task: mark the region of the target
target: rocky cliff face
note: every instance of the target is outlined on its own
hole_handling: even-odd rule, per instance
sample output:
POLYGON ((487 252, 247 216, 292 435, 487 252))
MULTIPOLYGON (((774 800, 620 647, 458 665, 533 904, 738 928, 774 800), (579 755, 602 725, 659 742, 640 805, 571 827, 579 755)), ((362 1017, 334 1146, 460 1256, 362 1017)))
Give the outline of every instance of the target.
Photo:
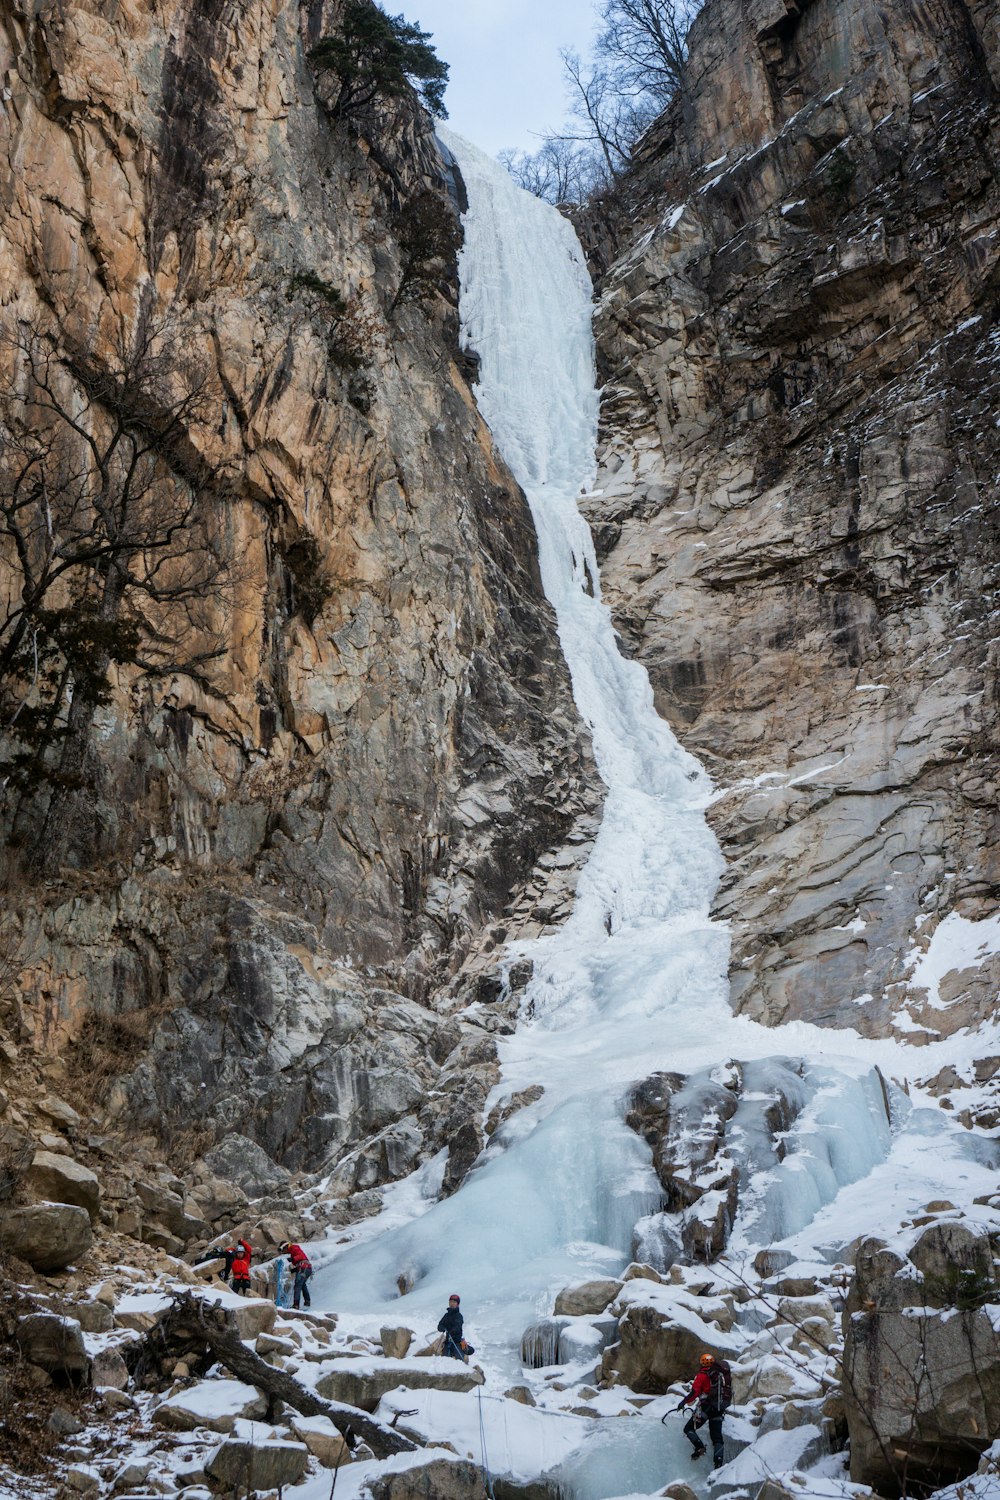
POLYGON ((918 1039, 949 1033, 988 1012, 997 984, 996 957, 952 975, 938 1005, 913 974, 916 957, 946 912, 975 920, 995 911, 997 890, 996 644, 1000 186, 997 180, 1000 11, 993 0, 879 4, 857 0, 709 0, 691 33, 688 88, 644 139, 617 223, 630 223, 626 244, 595 240, 595 259, 611 262, 601 286, 598 335, 606 380, 602 470, 588 507, 603 554, 603 581, 626 644, 649 668, 660 710, 710 769, 720 788, 712 816, 730 866, 716 909, 734 927, 733 994, 737 1007, 768 1022, 803 1017, 881 1033, 894 1026, 918 1039))
MULTIPOLYGON (((68 401, 109 371, 121 386, 121 352, 151 338, 166 386, 196 382, 200 399, 185 412, 183 473, 166 458, 154 482, 165 503, 198 472, 212 477, 201 498, 226 571, 211 623, 215 650, 197 671, 121 671, 99 720, 60 875, 44 894, 23 883, 4 949, 18 975, 6 1020, 43 1058, 56 1083, 82 1087, 132 1123, 209 1138, 235 1125, 292 1165, 313 1164, 373 1135, 380 1141, 359 1185, 399 1174, 453 1131, 446 1059, 470 1068, 464 1109, 476 1111, 492 1074, 489 1030, 469 1038, 442 1014, 470 998, 462 964, 482 965, 513 922, 524 930, 553 918, 567 894, 535 861, 568 838, 596 801, 591 765, 538 577, 531 520, 477 413, 458 358, 455 257, 432 264, 420 297, 397 299, 408 262, 405 217, 421 192, 434 194, 442 219, 454 218, 429 120, 412 100, 389 101, 367 141, 331 116, 307 52, 337 21, 336 8, 258 3, 32 7, 13 0, 0 8, 0 278, 8 400, 32 397, 16 338, 42 339, 68 401), (420 1122, 420 1099, 433 1080, 439 1107, 420 1122)), ((39 834, 29 806, 27 844, 39 834)))

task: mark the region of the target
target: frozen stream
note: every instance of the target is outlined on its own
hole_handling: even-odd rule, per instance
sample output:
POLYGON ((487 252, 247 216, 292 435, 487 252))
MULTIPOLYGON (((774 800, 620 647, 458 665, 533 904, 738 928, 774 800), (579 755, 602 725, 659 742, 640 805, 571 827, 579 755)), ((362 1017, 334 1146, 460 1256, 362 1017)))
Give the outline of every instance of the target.
MULTIPOLYGON (((436 1203, 440 1162, 386 1193, 386 1211, 333 1250, 316 1282, 317 1299, 345 1312, 433 1329, 451 1291, 460 1290, 469 1332, 497 1388, 520 1374, 516 1346, 525 1326, 548 1311, 559 1288, 588 1274, 611 1274, 628 1260, 635 1221, 660 1206, 647 1148, 620 1120, 626 1086, 660 1068, 688 1073, 728 1061, 804 1056, 818 1069, 816 1104, 804 1114, 800 1141, 790 1143, 791 1170, 762 1184, 754 1199, 754 1221, 737 1231, 751 1245, 798 1232, 845 1186, 879 1174, 891 1142, 871 1064, 897 1060, 898 1048, 800 1024, 771 1031, 732 1015, 727 1002, 727 933, 708 916, 723 862, 703 813, 710 790, 707 778, 656 714, 645 670, 619 655, 578 495, 593 484, 598 407, 591 326, 591 284, 573 228, 556 211, 517 188, 499 165, 451 133, 444 138, 459 162, 470 198, 461 268, 463 336, 483 360, 477 398, 499 448, 526 492, 537 529, 544 587, 554 609, 579 711, 589 726, 607 795, 600 835, 581 878, 573 915, 557 934, 523 948, 534 961, 530 1014, 503 1046, 500 1097, 531 1084, 545 1085, 543 1100, 513 1117, 455 1197, 436 1203), (397 1276, 410 1279, 413 1289, 400 1299, 397 1276)), ((663 1428, 651 1436, 649 1453, 634 1427, 626 1440, 637 1452, 628 1466, 636 1483, 662 1464, 663 1428)), ((618 1491, 590 1482, 578 1495, 605 1495, 625 1489, 618 1471, 618 1491)))

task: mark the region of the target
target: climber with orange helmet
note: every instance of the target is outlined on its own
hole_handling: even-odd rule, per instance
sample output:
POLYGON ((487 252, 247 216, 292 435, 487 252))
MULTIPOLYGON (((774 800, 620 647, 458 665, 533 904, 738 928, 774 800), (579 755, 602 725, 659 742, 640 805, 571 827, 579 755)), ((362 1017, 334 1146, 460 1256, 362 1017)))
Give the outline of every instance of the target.
POLYGON ((714 1467, 719 1468, 725 1459, 722 1428, 723 1414, 732 1402, 732 1382, 730 1366, 726 1360, 717 1358, 708 1351, 700 1355, 700 1367, 689 1392, 679 1402, 676 1410, 680 1411, 693 1403, 694 1407, 683 1431, 693 1446, 692 1458, 697 1460, 707 1451, 698 1431, 707 1421, 713 1448, 714 1467))

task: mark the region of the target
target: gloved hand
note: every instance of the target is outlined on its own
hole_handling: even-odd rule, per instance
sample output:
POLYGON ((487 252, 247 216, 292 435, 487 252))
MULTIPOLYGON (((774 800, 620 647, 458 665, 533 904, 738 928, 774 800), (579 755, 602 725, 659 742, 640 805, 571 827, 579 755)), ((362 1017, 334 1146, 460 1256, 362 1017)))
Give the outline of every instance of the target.
POLYGON ((680 1411, 684 1410, 687 1404, 687 1397, 680 1400, 675 1410, 679 1412, 680 1411))

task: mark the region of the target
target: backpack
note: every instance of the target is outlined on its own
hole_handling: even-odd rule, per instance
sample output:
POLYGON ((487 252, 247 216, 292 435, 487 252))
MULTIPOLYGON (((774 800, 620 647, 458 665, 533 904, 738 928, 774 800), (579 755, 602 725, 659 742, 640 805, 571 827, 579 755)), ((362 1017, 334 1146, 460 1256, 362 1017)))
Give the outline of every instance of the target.
POLYGON ((710 1404, 721 1412, 728 1408, 732 1403, 733 1396, 732 1379, 730 1365, 726 1360, 717 1358, 709 1371, 710 1391, 710 1404))

